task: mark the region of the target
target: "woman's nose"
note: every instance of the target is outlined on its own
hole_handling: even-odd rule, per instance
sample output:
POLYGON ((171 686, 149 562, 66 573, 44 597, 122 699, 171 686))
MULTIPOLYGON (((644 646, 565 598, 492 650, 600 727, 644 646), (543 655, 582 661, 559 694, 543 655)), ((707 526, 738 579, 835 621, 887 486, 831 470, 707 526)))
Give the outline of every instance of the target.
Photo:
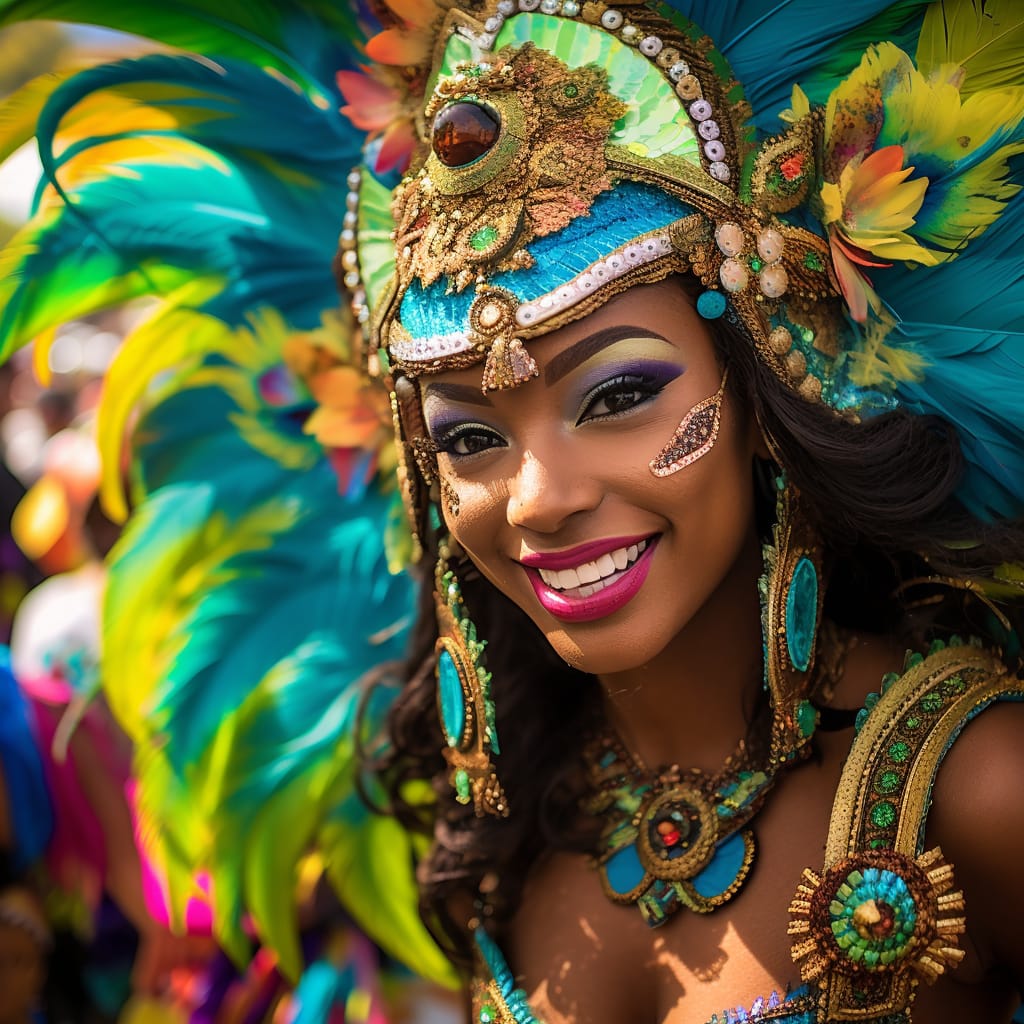
POLYGON ((602 485, 587 468, 570 460, 547 458, 532 450, 526 450, 523 454, 518 471, 510 484, 507 506, 507 520, 511 525, 538 533, 556 533, 573 515, 595 509, 603 497, 602 485))

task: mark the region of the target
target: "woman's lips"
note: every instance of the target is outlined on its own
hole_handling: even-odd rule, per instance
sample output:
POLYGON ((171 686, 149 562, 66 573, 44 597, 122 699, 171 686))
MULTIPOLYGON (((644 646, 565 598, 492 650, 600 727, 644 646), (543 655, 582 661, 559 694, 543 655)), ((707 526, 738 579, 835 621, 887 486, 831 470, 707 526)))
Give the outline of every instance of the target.
MULTIPOLYGON (((614 613, 626 605, 637 593, 645 581, 658 539, 658 534, 645 538, 625 538, 615 541, 616 546, 647 545, 635 561, 594 592, 583 597, 548 585, 542 578, 538 568, 526 565, 526 572, 540 604, 550 613, 563 621, 572 622, 592 621, 614 613)), ((582 555, 606 554, 609 550, 607 541, 592 545, 585 545, 573 550, 576 560, 563 567, 569 568, 580 564, 582 555)), ((543 567, 555 571, 556 567, 549 561, 543 567)))
POLYGON ((650 539, 652 535, 636 535, 631 536, 603 539, 582 544, 570 549, 550 553, 532 552, 520 557, 518 561, 531 568, 557 570, 573 568, 583 563, 594 560, 617 549, 628 547, 650 539))

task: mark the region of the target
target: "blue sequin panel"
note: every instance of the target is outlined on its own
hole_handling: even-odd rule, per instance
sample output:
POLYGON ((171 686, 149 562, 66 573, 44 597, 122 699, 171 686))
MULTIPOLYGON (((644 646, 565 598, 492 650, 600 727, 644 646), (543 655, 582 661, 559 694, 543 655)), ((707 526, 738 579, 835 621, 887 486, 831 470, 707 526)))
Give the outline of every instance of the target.
MULTIPOLYGON (((691 207, 652 186, 634 182, 624 182, 598 196, 588 215, 578 217, 561 231, 535 240, 527 247, 536 262, 531 268, 501 272, 490 276, 489 283, 512 291, 522 303, 535 300, 564 285, 597 262, 641 236, 664 228, 695 211, 691 207)), ((425 289, 416 280, 410 284, 401 302, 400 317, 402 325, 414 339, 468 331, 468 314, 476 291, 449 292, 450 280, 443 277, 425 289)))

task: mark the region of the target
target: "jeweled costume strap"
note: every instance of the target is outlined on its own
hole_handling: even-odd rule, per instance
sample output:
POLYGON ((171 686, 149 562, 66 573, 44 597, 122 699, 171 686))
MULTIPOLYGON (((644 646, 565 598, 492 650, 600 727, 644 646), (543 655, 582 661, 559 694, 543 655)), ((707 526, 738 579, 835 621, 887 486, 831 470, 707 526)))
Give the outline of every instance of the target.
POLYGON ((858 732, 845 765, 832 810, 823 873, 806 870, 790 909, 794 959, 801 963, 802 977, 818 987, 818 1012, 820 1021, 907 1021, 920 980, 932 981, 964 957, 958 941, 966 926, 963 894, 954 888, 953 867, 944 861, 940 849, 924 850, 925 830, 934 782, 942 759, 967 723, 997 700, 1024 700, 1024 685, 1010 674, 995 652, 954 637, 948 647, 942 640, 933 643, 928 655, 909 653, 902 676, 893 672, 883 679, 881 694, 871 694, 858 718, 858 732))

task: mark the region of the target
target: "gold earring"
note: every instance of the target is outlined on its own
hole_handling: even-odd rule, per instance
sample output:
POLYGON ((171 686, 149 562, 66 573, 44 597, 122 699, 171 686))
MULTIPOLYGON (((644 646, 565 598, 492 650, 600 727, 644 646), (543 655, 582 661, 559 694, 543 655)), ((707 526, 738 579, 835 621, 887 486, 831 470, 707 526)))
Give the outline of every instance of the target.
POLYGON ((722 402, 728 376, 728 366, 723 375, 720 386, 716 393, 700 402, 688 411, 665 447, 649 464, 652 474, 659 478, 669 476, 694 463, 708 453, 716 442, 720 427, 722 402))

